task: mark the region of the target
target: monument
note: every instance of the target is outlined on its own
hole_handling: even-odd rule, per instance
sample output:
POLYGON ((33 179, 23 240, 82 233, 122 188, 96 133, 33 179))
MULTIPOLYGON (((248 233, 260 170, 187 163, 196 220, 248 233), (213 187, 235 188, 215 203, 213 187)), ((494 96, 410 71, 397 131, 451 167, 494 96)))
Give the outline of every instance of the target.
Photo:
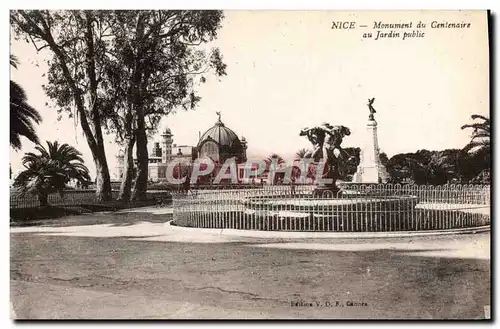
MULTIPOLYGON (((301 129, 300 136, 306 136, 313 146, 313 149, 307 152, 303 158, 312 158, 316 165, 316 170, 322 170, 322 172, 316 172, 316 179, 318 184, 314 192, 314 196, 326 196, 323 192, 328 191, 336 197, 340 189, 337 187, 336 182, 339 176, 339 161, 345 161, 344 157, 346 152, 341 148, 341 144, 344 137, 350 135, 350 129, 344 126, 333 126, 328 123, 323 123, 322 125, 310 128, 301 129), (317 177, 330 180, 328 183, 324 183, 317 177), (325 167, 318 166, 319 162, 325 167)), ((352 161, 352 157, 348 157, 347 161, 352 161)))
POLYGON ((375 98, 371 98, 368 102, 369 114, 368 122, 366 126, 366 136, 360 152, 360 161, 352 181, 355 183, 385 183, 390 179, 386 169, 380 160, 380 152, 378 144, 377 129, 377 123, 374 117, 376 111, 373 106, 375 98))

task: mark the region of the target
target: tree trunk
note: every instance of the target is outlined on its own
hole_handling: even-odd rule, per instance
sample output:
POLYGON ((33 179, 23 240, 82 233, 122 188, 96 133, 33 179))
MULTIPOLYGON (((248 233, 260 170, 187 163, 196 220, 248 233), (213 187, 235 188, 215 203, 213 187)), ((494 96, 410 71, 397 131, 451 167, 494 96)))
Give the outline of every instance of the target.
MULTIPOLYGON (((95 134, 95 139, 96 143, 88 143, 92 153, 94 162, 96 167, 96 193, 95 195, 97 203, 98 202, 112 201, 112 193, 111 188, 110 175, 106 157, 105 152, 103 138, 101 128, 98 122, 93 122, 94 126, 95 134)), ((89 142, 89 138, 85 132, 86 137, 89 142)))
POLYGON ((102 132, 99 119, 99 123, 97 122, 95 123, 94 128, 96 132, 95 136, 97 143, 96 149, 95 151, 91 149, 94 159, 96 166, 96 198, 98 202, 108 201, 112 200, 112 193, 111 186, 109 169, 106 158, 103 139, 102 132))
POLYGON ((148 166, 148 162, 147 138, 145 126, 144 115, 143 110, 138 109, 137 112, 136 148, 136 154, 137 158, 138 168, 137 176, 135 181, 133 194, 132 196, 132 200, 146 200, 147 196, 148 166))
POLYGON ((124 174, 122 178, 118 200, 125 201, 129 201, 131 195, 131 191, 134 175, 133 151, 133 147, 135 143, 135 136, 126 140, 124 154, 124 171, 123 169, 124 174))
MULTIPOLYGON (((144 89, 142 84, 148 75, 145 71, 146 68, 142 56, 143 52, 142 45, 139 44, 136 49, 137 53, 134 63, 131 85, 132 89, 129 89, 129 96, 135 115, 137 126, 135 131, 136 141, 137 173, 135 181, 134 188, 131 200, 146 200, 147 196, 148 168, 148 161, 147 138, 145 120, 145 114, 143 93, 144 89)), ((136 40, 142 40, 144 36, 146 19, 147 15, 141 13, 138 17, 136 31, 136 40)))
POLYGON ((112 200, 110 177, 109 171, 105 157, 103 158, 105 159, 93 157, 96 165, 96 194, 95 194, 97 202, 103 202, 112 200))

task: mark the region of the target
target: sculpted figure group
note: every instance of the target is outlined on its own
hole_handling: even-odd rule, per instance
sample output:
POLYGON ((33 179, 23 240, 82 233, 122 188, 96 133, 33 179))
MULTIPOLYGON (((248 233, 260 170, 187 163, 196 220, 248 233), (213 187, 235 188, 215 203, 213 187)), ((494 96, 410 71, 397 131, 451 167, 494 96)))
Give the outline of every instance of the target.
POLYGON ((324 123, 320 125, 310 128, 301 129, 300 136, 306 136, 313 146, 313 148, 305 154, 304 158, 312 158, 314 162, 324 161, 325 165, 322 177, 325 178, 332 179, 333 182, 321 188, 331 190, 334 194, 339 191, 335 183, 339 175, 339 161, 352 161, 352 157, 345 158, 345 151, 341 148, 341 144, 344 137, 350 135, 350 131, 347 127, 339 125, 333 126, 328 123, 324 123))

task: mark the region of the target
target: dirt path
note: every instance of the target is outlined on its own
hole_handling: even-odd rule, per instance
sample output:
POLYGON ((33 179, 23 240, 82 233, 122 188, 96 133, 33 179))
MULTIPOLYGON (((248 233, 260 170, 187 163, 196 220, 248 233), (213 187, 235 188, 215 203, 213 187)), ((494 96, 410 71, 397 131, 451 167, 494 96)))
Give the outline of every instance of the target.
POLYGON ((375 240, 283 239, 266 239, 173 233, 165 234, 164 227, 165 214, 128 213, 105 214, 74 218, 51 225, 11 229, 11 300, 18 318, 294 318, 484 318, 484 306, 490 304, 490 284, 489 233, 451 237, 437 237, 375 240))

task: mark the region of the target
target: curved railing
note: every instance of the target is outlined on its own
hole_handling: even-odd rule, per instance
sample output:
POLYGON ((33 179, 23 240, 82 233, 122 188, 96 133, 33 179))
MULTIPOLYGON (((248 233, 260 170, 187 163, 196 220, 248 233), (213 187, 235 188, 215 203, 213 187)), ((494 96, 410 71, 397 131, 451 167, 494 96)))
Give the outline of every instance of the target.
POLYGON ((468 185, 418 186, 413 185, 367 184, 357 185, 349 184, 335 197, 328 192, 319 198, 312 198, 314 186, 265 186, 259 189, 235 189, 219 187, 213 188, 193 189, 185 193, 173 193, 174 224, 187 227, 260 230, 359 232, 375 232, 437 230, 484 226, 490 224, 490 186, 468 185))

